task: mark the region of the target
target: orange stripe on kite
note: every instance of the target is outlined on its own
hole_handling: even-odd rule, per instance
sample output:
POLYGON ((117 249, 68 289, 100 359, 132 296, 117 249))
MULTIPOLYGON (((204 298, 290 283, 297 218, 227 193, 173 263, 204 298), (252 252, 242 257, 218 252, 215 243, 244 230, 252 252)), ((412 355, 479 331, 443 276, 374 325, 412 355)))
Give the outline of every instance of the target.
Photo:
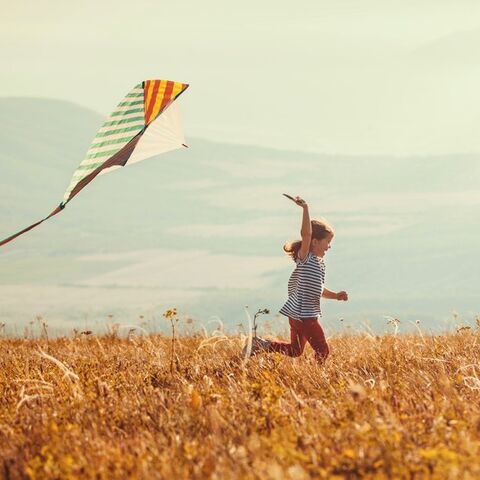
POLYGON ((151 93, 147 96, 145 104, 146 108, 145 109, 145 124, 148 125, 153 118, 154 118, 152 114, 155 103, 157 97, 157 93, 159 89, 161 81, 156 80, 156 81, 151 82, 153 88, 149 89, 151 93))
POLYGON ((163 110, 165 107, 170 101, 172 97, 173 88, 174 86, 174 82, 170 80, 167 84, 164 97, 163 97, 161 105, 160 110, 163 110))
POLYGON ((164 97, 166 88, 168 83, 168 81, 162 80, 161 79, 159 88, 155 98, 154 106, 153 107, 150 118, 150 121, 153 121, 158 115, 161 109, 161 104, 164 97))
POLYGON ((154 82, 148 80, 144 82, 144 110, 145 124, 147 124, 147 114, 150 101, 152 92, 153 84, 154 82))
POLYGON ((149 80, 145 82, 144 94, 145 112, 145 117, 147 114, 148 109, 151 99, 152 99, 153 89, 156 81, 151 81, 149 80))
POLYGON ((144 83, 145 101, 145 125, 149 125, 177 96, 185 90, 189 85, 173 81, 157 80, 149 80, 144 83))

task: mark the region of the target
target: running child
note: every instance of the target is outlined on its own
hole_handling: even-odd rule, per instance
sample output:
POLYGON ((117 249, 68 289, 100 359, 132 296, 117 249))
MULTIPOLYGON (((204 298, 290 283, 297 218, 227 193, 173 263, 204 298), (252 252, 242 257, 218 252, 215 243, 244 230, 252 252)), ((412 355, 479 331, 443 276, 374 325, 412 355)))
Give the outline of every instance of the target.
POLYGON ((327 222, 318 220, 310 220, 308 205, 304 200, 297 196, 292 200, 303 209, 301 232, 301 239, 285 245, 284 250, 296 262, 296 267, 290 277, 288 284, 288 299, 279 312, 288 317, 290 326, 290 343, 262 339, 258 337, 253 338, 251 353, 256 354, 261 351, 272 352, 278 352, 292 357, 296 357, 301 355, 307 342, 311 345, 319 362, 324 362, 329 354, 329 348, 325 338, 324 332, 319 322, 321 316, 320 297, 342 301, 348 301, 348 294, 344 291, 334 292, 324 287, 325 277, 325 265, 323 257, 330 247, 334 236, 334 230, 327 222))

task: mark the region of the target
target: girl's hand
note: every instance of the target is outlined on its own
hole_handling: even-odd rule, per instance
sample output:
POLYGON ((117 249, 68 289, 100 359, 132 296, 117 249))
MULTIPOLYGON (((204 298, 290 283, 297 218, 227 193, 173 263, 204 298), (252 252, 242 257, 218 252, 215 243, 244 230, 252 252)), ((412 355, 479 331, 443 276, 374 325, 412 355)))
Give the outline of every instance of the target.
POLYGON ((298 196, 297 195, 294 199, 295 203, 303 208, 309 207, 308 206, 305 200, 298 196))
POLYGON ((340 301, 348 301, 348 293, 345 291, 341 291, 337 293, 337 300, 340 301))

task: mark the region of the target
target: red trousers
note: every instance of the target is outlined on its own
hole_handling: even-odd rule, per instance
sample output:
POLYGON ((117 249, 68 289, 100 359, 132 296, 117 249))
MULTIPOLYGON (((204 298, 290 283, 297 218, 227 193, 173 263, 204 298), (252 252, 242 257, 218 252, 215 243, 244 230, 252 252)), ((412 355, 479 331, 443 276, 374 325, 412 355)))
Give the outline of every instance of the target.
POLYGON ((290 330, 290 343, 280 342, 272 342, 269 351, 278 352, 293 357, 297 357, 301 355, 304 349, 306 342, 308 342, 314 350, 316 359, 320 362, 325 361, 329 354, 329 348, 322 328, 317 318, 305 319, 300 321, 289 318, 290 330))

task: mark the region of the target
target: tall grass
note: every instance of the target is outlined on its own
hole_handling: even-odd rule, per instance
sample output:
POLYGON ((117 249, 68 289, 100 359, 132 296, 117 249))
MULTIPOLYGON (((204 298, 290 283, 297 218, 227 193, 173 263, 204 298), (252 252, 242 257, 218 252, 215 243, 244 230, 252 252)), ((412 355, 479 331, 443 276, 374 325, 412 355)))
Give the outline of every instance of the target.
POLYGON ((171 338, 159 335, 118 337, 113 333, 99 338, 91 333, 70 338, 0 339, 0 470, 4 478, 126 478, 219 479, 242 478, 276 479, 339 478, 480 478, 480 335, 474 330, 464 330, 443 336, 411 335, 338 335, 330 339, 332 354, 323 367, 316 364, 311 349, 302 357, 293 359, 276 354, 259 355, 246 362, 238 355, 243 343, 239 337, 218 336, 209 340, 200 335, 171 338))

